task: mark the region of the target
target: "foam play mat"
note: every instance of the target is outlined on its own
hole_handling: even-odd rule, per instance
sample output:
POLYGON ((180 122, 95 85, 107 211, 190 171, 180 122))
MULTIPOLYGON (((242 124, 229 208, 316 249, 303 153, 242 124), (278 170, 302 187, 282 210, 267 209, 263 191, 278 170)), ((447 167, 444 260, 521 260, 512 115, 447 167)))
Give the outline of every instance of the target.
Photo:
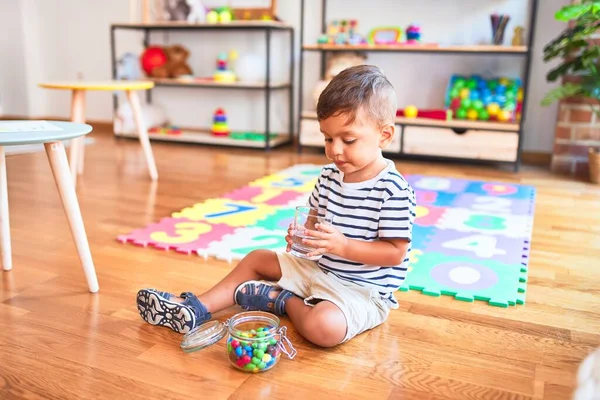
MULTIPOLYGON (((528 265, 535 199, 535 190, 532 186, 415 175, 404 175, 415 190, 418 204, 413 234, 413 248, 408 276, 400 291, 417 290, 432 296, 448 295, 463 301, 485 301, 494 306, 505 307, 525 302, 528 265)), ((247 186, 180 210, 153 224, 118 237, 119 242, 164 250, 215 258, 231 262, 240 259, 255 249, 285 250, 285 235, 297 205, 305 205, 321 170, 320 165, 300 164, 251 182, 247 186)))

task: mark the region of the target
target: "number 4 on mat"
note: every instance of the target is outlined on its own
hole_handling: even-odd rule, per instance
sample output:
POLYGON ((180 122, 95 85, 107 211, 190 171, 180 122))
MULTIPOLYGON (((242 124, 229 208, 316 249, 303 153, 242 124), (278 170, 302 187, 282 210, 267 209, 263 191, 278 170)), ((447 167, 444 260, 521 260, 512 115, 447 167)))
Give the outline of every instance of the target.
POLYGON ((472 235, 444 242, 442 246, 446 248, 465 251, 468 252, 473 252, 477 257, 486 258, 490 258, 496 255, 502 255, 507 254, 505 250, 496 247, 497 243, 497 238, 486 235, 472 235))

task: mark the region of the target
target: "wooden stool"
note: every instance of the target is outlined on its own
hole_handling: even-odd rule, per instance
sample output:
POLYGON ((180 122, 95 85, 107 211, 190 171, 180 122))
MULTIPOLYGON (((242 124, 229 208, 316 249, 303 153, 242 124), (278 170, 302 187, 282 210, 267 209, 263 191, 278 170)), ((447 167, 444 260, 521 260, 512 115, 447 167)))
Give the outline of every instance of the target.
POLYGON ((3 270, 12 270, 12 263, 6 166, 4 146, 31 144, 43 144, 54 176, 55 181, 71 231, 84 271, 90 291, 94 293, 98 291, 99 287, 76 194, 71 175, 65 149, 62 141, 82 138, 92 130, 91 126, 86 124, 66 122, 26 121, 0 121, 0 247, 2 254, 3 270))
MULTIPOLYGON (((152 180, 158 180, 158 175, 157 170, 141 108, 141 103, 137 91, 150 89, 154 87, 154 82, 150 81, 134 81, 117 80, 113 81, 89 81, 45 82, 39 84, 41 88, 68 90, 72 90, 71 109, 71 118, 72 122, 85 123, 85 92, 89 90, 104 91, 115 91, 120 90, 125 91, 126 95, 131 107, 138 132, 140 142, 143 149, 148 166, 150 176, 152 180)), ((77 179, 77 174, 82 174, 84 166, 84 137, 72 141, 70 151, 70 166, 75 186, 77 179)))

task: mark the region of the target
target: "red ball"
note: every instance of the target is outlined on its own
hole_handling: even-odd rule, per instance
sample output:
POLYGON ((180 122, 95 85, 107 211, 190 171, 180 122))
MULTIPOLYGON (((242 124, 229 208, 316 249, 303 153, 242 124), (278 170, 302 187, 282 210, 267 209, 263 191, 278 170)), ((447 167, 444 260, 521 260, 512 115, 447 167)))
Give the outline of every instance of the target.
POLYGON ((152 70, 157 67, 164 65, 167 61, 167 56, 165 52, 162 47, 158 46, 149 46, 143 53, 141 57, 141 62, 142 68, 146 73, 147 75, 151 75, 152 70))

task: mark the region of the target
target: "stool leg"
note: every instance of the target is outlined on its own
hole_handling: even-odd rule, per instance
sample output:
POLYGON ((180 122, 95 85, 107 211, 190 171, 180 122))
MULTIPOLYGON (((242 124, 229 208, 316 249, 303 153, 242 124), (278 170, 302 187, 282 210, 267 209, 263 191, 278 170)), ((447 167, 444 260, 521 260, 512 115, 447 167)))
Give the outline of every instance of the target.
POLYGON ((81 214, 74 186, 73 185, 65 150, 64 145, 60 142, 51 142, 44 145, 51 166, 55 181, 67 218, 80 260, 82 264, 89 288, 90 292, 94 293, 98 292, 99 287, 95 270, 81 214))
MULTIPOLYGON (((78 173, 84 169, 80 165, 83 156, 82 154, 83 143, 84 137, 80 137, 71 140, 70 155, 70 168, 74 185, 76 186, 78 173)), ((85 90, 72 90, 71 115, 71 121, 81 123, 85 122, 85 116, 84 112, 85 104, 85 90)))
POLYGON ((3 269, 8 271, 12 269, 11 243, 10 230, 8 200, 7 180, 6 163, 4 147, 0 146, 0 236, 2 259, 3 269))
POLYGON ((158 180, 158 175, 155 162, 153 155, 147 130, 143 117, 141 106, 140 99, 136 91, 128 90, 126 92, 128 100, 130 104, 136 124, 141 145, 143 149, 148 166, 149 172, 152 180, 158 180))

